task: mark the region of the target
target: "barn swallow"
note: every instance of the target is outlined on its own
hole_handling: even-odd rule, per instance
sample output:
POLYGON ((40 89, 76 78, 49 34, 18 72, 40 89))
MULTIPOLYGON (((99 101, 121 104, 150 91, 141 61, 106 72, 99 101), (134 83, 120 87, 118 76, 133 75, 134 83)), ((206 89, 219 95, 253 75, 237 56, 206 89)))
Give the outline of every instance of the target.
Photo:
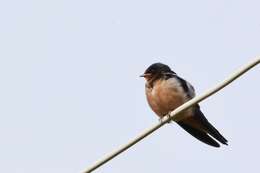
MULTIPOLYGON (((182 78, 177 75, 170 67, 164 64, 160 63, 155 63, 148 67, 145 71, 140 77, 144 77, 146 81, 145 88, 146 97, 150 107, 160 118, 162 118, 175 109, 184 103, 195 97, 195 91, 193 86, 188 82, 182 78)), ((175 122, 190 134, 194 137, 203 142, 211 146, 216 147, 221 147, 217 141, 223 144, 227 145, 227 141, 213 125, 212 126, 201 111, 199 104, 195 104, 195 105, 189 108, 180 114, 177 119, 174 119, 175 122)))

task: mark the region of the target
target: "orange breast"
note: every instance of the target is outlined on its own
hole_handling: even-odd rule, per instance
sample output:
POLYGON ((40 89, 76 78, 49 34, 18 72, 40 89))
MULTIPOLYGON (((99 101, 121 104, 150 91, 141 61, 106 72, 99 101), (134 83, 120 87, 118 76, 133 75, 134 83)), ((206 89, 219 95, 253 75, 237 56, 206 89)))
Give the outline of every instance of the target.
POLYGON ((169 112, 175 109, 187 101, 187 99, 184 92, 180 86, 179 85, 177 81, 171 80, 159 80, 154 83, 153 88, 146 88, 146 94, 148 102, 153 111, 160 117, 162 117, 168 113, 169 112))

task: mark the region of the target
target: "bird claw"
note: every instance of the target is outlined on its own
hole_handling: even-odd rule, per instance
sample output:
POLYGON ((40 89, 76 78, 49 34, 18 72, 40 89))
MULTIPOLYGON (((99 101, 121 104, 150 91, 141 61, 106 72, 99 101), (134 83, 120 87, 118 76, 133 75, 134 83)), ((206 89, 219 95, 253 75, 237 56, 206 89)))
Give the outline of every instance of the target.
POLYGON ((171 114, 170 116, 171 111, 167 114, 166 115, 167 119, 169 119, 171 120, 167 123, 171 123, 172 119, 171 118, 171 114))
MULTIPOLYGON (((159 118, 158 120, 161 124, 162 122, 166 117, 166 119, 170 119, 171 118, 170 113, 171 112, 168 113, 164 116, 159 118)), ((172 120, 171 120, 167 123, 171 123, 172 120)))

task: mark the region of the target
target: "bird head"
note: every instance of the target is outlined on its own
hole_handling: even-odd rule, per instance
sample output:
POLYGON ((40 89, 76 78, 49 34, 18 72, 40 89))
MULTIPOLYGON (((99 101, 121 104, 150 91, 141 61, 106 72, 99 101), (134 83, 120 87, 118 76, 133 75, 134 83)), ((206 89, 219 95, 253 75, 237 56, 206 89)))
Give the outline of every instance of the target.
POLYGON ((164 64, 160 63, 155 63, 151 65, 145 70, 144 74, 140 75, 140 77, 143 77, 148 81, 155 78, 159 78, 164 76, 168 74, 177 74, 171 70, 170 67, 164 64))

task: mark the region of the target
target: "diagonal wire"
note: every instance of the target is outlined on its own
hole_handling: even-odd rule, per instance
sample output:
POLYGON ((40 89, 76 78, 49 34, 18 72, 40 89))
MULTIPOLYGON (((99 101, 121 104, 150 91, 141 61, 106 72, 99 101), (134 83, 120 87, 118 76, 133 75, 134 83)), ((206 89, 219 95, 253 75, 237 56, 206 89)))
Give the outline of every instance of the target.
POLYGON ((252 68, 256 65, 260 63, 260 56, 255 58, 252 62, 250 62, 242 67, 225 79, 225 80, 214 87, 210 89, 203 94, 199 96, 197 96, 177 108, 169 114, 171 116, 164 116, 167 118, 165 118, 160 122, 150 128, 146 130, 136 137, 128 142, 127 144, 121 146, 117 149, 111 153, 107 155, 102 159, 98 161, 85 170, 84 173, 89 173, 95 170, 112 159, 137 143, 170 121, 173 120, 180 118, 181 114, 180 113, 182 112, 193 105, 198 103, 217 92, 226 86, 246 72, 252 68))

